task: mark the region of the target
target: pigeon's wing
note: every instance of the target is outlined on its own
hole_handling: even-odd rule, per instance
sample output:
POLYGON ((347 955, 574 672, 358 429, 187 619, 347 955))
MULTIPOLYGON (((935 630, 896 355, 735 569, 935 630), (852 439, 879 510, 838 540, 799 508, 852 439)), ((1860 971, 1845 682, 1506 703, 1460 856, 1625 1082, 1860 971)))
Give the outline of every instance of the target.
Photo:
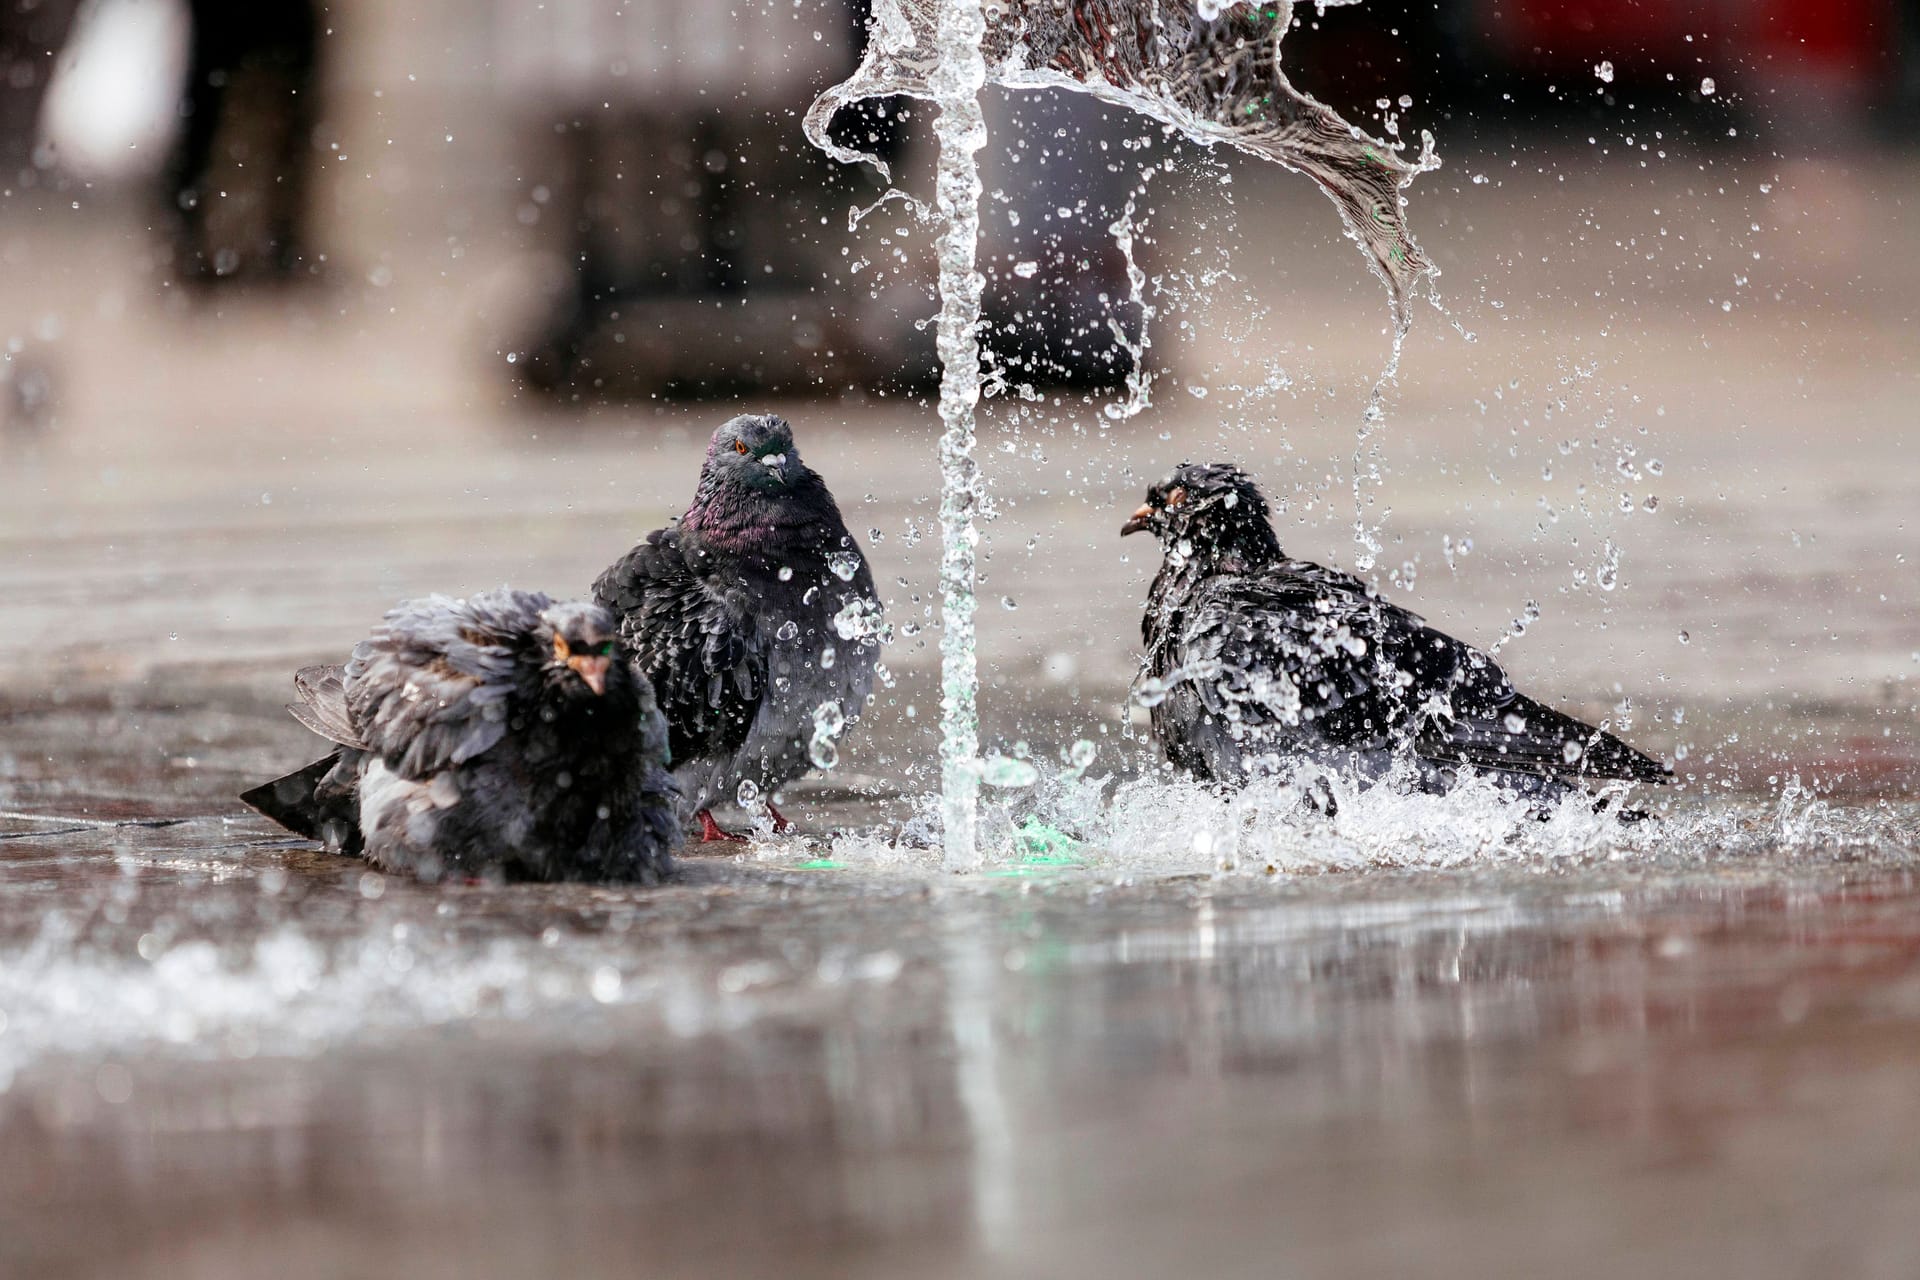
POLYGON ((501 590, 458 601, 438 596, 407 602, 394 609, 368 639, 357 646, 343 678, 351 726, 359 732, 367 748, 403 779, 417 782, 483 754, 506 737, 523 670, 546 660, 532 649, 539 613, 552 602, 541 594, 501 590))
POLYGON ((620 616, 623 637, 635 652, 637 664, 651 682, 671 731, 670 750, 675 761, 730 754, 743 744, 768 686, 768 646, 742 596, 727 592, 695 567, 696 556, 674 527, 655 531, 602 574, 594 585, 595 600, 620 616))
POLYGON ((1381 603, 1353 579, 1350 592, 1340 583, 1287 572, 1256 576, 1218 576, 1203 585, 1180 617, 1172 681, 1191 683, 1201 710, 1256 737, 1264 729, 1304 727, 1333 747, 1371 751, 1389 745, 1398 707, 1397 690, 1383 680, 1370 656, 1381 603))
POLYGON ((289 712, 310 730, 336 744, 365 750, 368 746, 353 724, 346 700, 345 668, 338 665, 317 665, 303 668, 295 674, 294 682, 301 701, 288 705, 289 712))

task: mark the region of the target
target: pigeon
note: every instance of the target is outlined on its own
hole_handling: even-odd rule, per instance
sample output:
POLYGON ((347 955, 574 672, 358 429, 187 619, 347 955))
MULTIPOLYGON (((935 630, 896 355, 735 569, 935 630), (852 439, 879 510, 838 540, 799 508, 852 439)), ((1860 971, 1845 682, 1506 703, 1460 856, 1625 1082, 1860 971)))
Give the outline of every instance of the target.
POLYGON ((1661 784, 1672 780, 1671 768, 1604 732, 1520 694, 1490 655, 1432 628, 1352 575, 1284 555, 1270 523, 1268 503, 1255 482, 1236 465, 1181 465, 1147 493, 1147 501, 1123 524, 1122 535, 1149 530, 1160 540, 1165 558, 1151 588, 1142 627, 1146 650, 1134 697, 1149 706, 1152 729, 1174 766, 1203 780, 1232 783, 1304 762, 1366 784, 1384 777, 1398 759, 1410 759, 1419 789, 1443 793, 1471 774, 1487 777, 1514 795, 1544 801, 1603 779, 1661 784))
POLYGON ((677 791, 667 770, 667 728, 649 683, 618 636, 617 619, 597 605, 504 588, 458 600, 439 595, 403 602, 355 649, 347 666, 316 666, 298 672, 293 716, 336 746, 330 754, 304 769, 250 791, 241 799, 288 828, 387 869, 434 881, 444 876, 517 880, 656 882, 671 869, 670 852, 678 836, 677 791))
POLYGON ((718 827, 710 806, 731 799, 748 808, 762 799, 778 831, 791 826, 772 803, 776 791, 830 756, 833 741, 861 711, 874 681, 884 620, 867 561, 823 480, 799 458, 789 423, 773 415, 742 415, 715 430, 692 502, 678 521, 649 534, 594 582, 593 597, 620 618, 620 633, 659 695, 687 816, 699 823, 702 842, 743 838, 718 827))

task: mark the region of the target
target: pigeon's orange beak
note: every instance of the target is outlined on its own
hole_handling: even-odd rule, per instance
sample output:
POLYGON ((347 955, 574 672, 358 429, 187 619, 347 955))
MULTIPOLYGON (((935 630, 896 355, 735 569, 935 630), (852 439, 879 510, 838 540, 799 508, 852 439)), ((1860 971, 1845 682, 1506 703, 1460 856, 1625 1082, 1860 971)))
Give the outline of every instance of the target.
POLYGON ((1121 535, 1126 536, 1149 528, 1151 519, 1155 513, 1150 504, 1142 504, 1121 527, 1121 535))
POLYGON ((567 658, 567 666, 579 674, 595 695, 604 695, 611 659, 605 656, 577 654, 567 658))

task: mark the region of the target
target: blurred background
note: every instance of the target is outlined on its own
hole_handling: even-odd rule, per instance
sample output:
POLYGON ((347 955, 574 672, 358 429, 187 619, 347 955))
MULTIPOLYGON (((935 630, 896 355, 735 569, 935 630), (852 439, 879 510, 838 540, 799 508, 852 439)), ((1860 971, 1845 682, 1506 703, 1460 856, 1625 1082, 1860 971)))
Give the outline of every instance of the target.
MULTIPOLYGON (((1210 875, 1218 846, 1154 786, 1136 790, 1131 831, 1176 852, 1123 848, 1060 878, 937 877, 878 839, 693 858, 671 888, 413 886, 285 839, 234 797, 312 756, 313 737, 281 711, 295 667, 339 658, 396 598, 514 584, 571 594, 688 500, 712 426, 742 409, 782 412, 867 546, 894 631, 878 696, 835 769, 782 801, 806 833, 898 827, 935 783, 938 422, 930 406, 931 229, 877 185, 805 145, 800 114, 854 64, 864 14, 839 0, 0 0, 0 1275, 199 1277, 536 1274, 1027 1275, 1911 1275, 1920 1172, 1913 788, 1920 777, 1920 256, 1920 12, 1913 0, 1397 0, 1297 9, 1283 65, 1361 129, 1442 157, 1406 191, 1410 224, 1442 272, 1391 378, 1388 299, 1310 182, 1078 97, 989 94, 984 263, 993 394, 983 404, 982 712, 989 751, 1096 743, 1095 782, 1155 768, 1124 706, 1155 549, 1117 534, 1147 484, 1183 458, 1238 458, 1266 482, 1291 553, 1352 566, 1356 520, 1378 533, 1381 588, 1499 657, 1528 690, 1677 762, 1666 815, 1600 856, 1423 858, 1421 831, 1391 826, 1374 861, 1304 836, 1301 866, 1210 875), (1136 300, 1112 226, 1126 215, 1145 285, 1136 300), (1150 405, 1129 413, 1128 373, 1149 375, 1150 405)), ((836 125, 929 195, 926 113, 888 102, 836 125)), ((990 835, 1011 838, 1016 792, 990 797, 990 835)))
MULTIPOLYGON (((931 233, 898 198, 849 223, 884 194, 873 174, 827 163, 800 136, 806 105, 855 65, 867 14, 843 0, 696 5, 660 0, 339 0, 0 0, 0 698, 19 742, 123 733, 181 769, 182 804, 203 807, 299 738, 273 711, 289 665, 341 651, 397 596, 515 582, 570 593, 688 496, 711 425, 747 407, 784 411, 872 549, 898 632, 870 746, 844 779, 910 778, 930 756, 934 457, 931 233)), ((1117 733, 1148 562, 1113 530, 1146 483, 1186 456, 1239 456, 1276 490, 1290 550, 1349 564, 1356 508, 1383 531, 1382 583, 1482 642, 1520 625, 1505 660, 1563 701, 1755 785, 1785 769, 1908 786, 1920 636, 1910 615, 1913 379, 1920 7, 1909 1, 1377 0, 1296 12, 1284 63, 1298 84, 1397 146, 1432 130, 1444 165, 1408 189, 1411 224, 1442 269, 1437 310, 1421 306, 1381 433, 1356 446, 1363 407, 1389 353, 1385 299, 1312 184, 1072 94, 991 95, 983 254, 995 388, 981 419, 990 497, 983 628, 989 725, 1004 741, 1117 733), (1131 201, 1147 289, 1134 301, 1111 227, 1131 201), (1154 382, 1144 413, 1116 409, 1136 360, 1154 382)), ((889 158, 905 191, 930 191, 927 112, 897 100, 842 114, 838 134, 889 158)), ((74 774, 70 754, 19 749, 4 764, 19 788, 74 774)), ((124 784, 130 809, 155 804, 150 779, 124 784)))

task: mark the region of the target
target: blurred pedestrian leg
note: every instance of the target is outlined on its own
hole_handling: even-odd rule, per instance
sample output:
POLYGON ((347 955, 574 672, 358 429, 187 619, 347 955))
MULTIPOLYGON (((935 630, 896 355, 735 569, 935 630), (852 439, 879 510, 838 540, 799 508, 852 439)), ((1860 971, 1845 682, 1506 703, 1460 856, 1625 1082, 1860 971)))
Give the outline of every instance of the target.
POLYGON ((12 191, 38 184, 33 152, 40 112, 53 72, 55 59, 72 25, 79 0, 0 0, 0 190, 12 191))
POLYGON ((317 268, 310 241, 309 197, 314 129, 319 115, 319 16, 313 0, 191 0, 192 31, 188 80, 181 104, 182 132, 166 177, 175 275, 183 281, 207 282, 255 277, 286 281, 314 274, 317 268))

